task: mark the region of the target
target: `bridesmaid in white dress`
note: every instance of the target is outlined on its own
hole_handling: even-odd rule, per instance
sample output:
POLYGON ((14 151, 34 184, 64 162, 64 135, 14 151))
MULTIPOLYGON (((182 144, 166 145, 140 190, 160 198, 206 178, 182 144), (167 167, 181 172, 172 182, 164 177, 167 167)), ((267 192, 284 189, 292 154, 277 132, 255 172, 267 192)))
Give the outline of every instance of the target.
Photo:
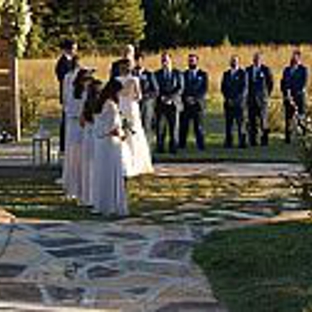
POLYGON ((122 117, 126 122, 127 126, 131 128, 127 130, 127 135, 123 145, 123 153, 124 173, 126 177, 132 177, 144 174, 150 174, 154 172, 149 147, 142 124, 139 103, 142 96, 141 91, 139 78, 136 77, 131 74, 131 62, 128 60, 122 60, 120 63, 120 75, 117 79, 122 83, 123 88, 119 95, 119 104, 122 117))
POLYGON ((88 89, 88 97, 85 103, 82 115, 83 134, 82 145, 82 150, 81 154, 82 160, 82 203, 88 206, 92 206, 93 202, 92 197, 92 187, 93 181, 92 176, 93 172, 94 152, 94 135, 93 131, 94 125, 94 109, 101 93, 102 87, 102 82, 94 78, 88 89))
POLYGON ((122 88, 121 83, 116 80, 110 80, 107 84, 102 92, 98 107, 96 111, 94 122, 95 150, 93 171, 93 202, 94 208, 93 212, 102 214, 106 216, 124 216, 128 215, 125 186, 122 167, 121 150, 122 142, 124 134, 122 128, 122 123, 118 105, 118 93, 122 88))
MULTIPOLYGON (((66 126, 66 143, 63 178, 64 178, 64 187, 68 196, 72 198, 81 199, 82 184, 81 167, 81 155, 83 132, 81 125, 81 116, 85 102, 87 98, 87 90, 89 82, 92 78, 89 71, 85 69, 80 69, 76 75, 72 83, 73 87, 69 87, 67 90, 65 106, 66 126)), ((68 80, 70 80, 69 76, 68 80)))

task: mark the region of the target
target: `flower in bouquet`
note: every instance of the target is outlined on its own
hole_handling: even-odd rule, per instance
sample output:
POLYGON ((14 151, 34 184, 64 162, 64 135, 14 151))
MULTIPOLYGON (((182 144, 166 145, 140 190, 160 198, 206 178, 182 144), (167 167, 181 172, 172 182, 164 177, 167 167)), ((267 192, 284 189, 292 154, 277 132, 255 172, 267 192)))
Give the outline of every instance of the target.
POLYGON ((133 135, 137 132, 135 132, 133 122, 128 118, 124 116, 122 116, 122 128, 126 135, 133 135))

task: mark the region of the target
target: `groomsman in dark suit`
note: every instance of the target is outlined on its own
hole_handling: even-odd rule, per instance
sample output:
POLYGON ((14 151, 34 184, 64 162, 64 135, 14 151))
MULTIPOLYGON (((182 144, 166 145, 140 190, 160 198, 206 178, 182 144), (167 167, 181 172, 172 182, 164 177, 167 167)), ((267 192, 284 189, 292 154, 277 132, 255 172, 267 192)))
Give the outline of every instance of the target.
POLYGON ((297 124, 303 133, 305 135, 306 128, 305 123, 306 113, 307 97, 308 71, 307 67, 302 64, 301 55, 301 51, 295 51, 292 56, 289 66, 285 68, 281 82, 281 90, 283 94, 284 101, 285 115, 285 141, 287 144, 291 143, 292 126, 294 118, 298 119, 297 120, 297 124))
POLYGON ((269 67, 263 64, 263 61, 261 53, 255 53, 253 60, 253 65, 247 68, 248 86, 247 106, 248 110, 248 122, 249 142, 251 146, 255 146, 258 144, 257 139, 258 133, 258 129, 260 126, 261 136, 261 146, 267 146, 269 141, 268 109, 270 96, 273 90, 273 76, 271 71, 269 67))
POLYGON ((133 68, 135 64, 135 48, 133 45, 129 44, 124 49, 122 53, 122 57, 116 61, 112 63, 110 74, 110 78, 115 78, 120 76, 120 66, 121 64, 125 59, 130 61, 131 65, 131 68, 133 68))
POLYGON ((144 66, 144 55, 141 53, 136 53, 135 58, 135 65, 133 73, 140 79, 140 82, 142 94, 142 99, 140 102, 141 117, 144 130, 150 146, 152 145, 153 137, 153 123, 155 111, 156 98, 157 98, 159 92, 158 87, 154 73, 148 70, 144 66))
POLYGON ((74 57, 77 53, 77 45, 75 41, 66 39, 62 44, 61 47, 63 51, 62 55, 58 60, 55 69, 55 73, 59 83, 59 101, 63 108, 62 111, 62 117, 60 127, 60 145, 59 149, 62 154, 65 150, 65 114, 63 104, 64 106, 63 99, 63 85, 64 79, 67 73, 72 70, 74 57))
POLYGON ((188 69, 184 73, 184 90, 182 98, 183 100, 184 108, 181 114, 180 131, 180 140, 179 144, 181 149, 186 148, 190 122, 193 122, 197 146, 197 148, 202 152, 205 148, 205 134, 204 121, 206 109, 206 97, 208 86, 208 76, 206 72, 198 68, 198 63, 199 57, 195 54, 190 54, 188 58, 188 69))
POLYGON ((245 70, 240 67, 239 60, 238 56, 233 56, 230 61, 230 69, 224 73, 221 86, 221 90, 224 98, 224 108, 226 129, 225 130, 225 147, 230 148, 233 146, 233 131, 234 121, 237 125, 239 145, 240 148, 246 148, 245 117, 245 109, 247 90, 247 76, 245 70))
POLYGON ((179 117, 183 107, 181 98, 183 91, 183 76, 180 71, 172 67, 172 60, 169 53, 163 53, 161 57, 161 62, 162 68, 155 73, 156 79, 159 89, 159 93, 156 106, 156 126, 157 148, 157 152, 161 153, 164 152, 164 147, 167 129, 169 129, 169 149, 170 153, 175 154, 177 151, 177 146, 179 126, 179 117))

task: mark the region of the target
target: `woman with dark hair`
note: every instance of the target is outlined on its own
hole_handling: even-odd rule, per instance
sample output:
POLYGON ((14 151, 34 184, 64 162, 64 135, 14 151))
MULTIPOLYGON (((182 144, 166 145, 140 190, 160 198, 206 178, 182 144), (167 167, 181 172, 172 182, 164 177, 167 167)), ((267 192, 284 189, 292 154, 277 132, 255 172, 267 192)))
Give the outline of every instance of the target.
POLYGON ((92 206, 92 181, 94 154, 94 136, 93 132, 94 124, 94 114, 95 108, 99 100, 100 95, 103 87, 102 81, 97 79, 93 79, 90 84, 88 88, 88 92, 87 99, 84 105, 82 114, 81 119, 81 125, 83 129, 82 150, 82 197, 81 199, 84 204, 88 206, 92 206))
POLYGON ((94 208, 94 212, 102 214, 106 216, 126 216, 128 212, 126 200, 125 184, 123 176, 122 160, 121 153, 122 142, 124 138, 124 132, 122 128, 122 123, 118 105, 118 97, 119 93, 122 89, 122 84, 118 81, 113 79, 109 81, 102 91, 99 103, 94 120, 94 129, 95 147, 93 171, 92 198, 94 208))
POLYGON ((88 69, 80 69, 77 73, 67 96, 65 104, 66 124, 66 141, 64 165, 63 180, 64 178, 64 187, 69 197, 74 198, 81 199, 82 186, 81 157, 83 130, 81 126, 81 117, 84 105, 87 99, 87 92, 88 86, 93 77, 88 69))

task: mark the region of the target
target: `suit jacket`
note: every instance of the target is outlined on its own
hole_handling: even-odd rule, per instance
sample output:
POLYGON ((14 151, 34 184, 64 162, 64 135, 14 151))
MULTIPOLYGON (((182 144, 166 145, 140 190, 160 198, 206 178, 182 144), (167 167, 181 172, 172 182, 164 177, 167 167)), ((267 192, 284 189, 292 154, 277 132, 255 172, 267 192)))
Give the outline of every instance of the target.
POLYGON ((196 70, 194 74, 193 74, 191 70, 186 70, 184 73, 184 85, 183 100, 185 107, 197 105, 199 109, 204 110, 206 105, 206 96, 208 89, 208 77, 207 73, 199 69, 197 70, 196 70), (196 103, 189 103, 188 97, 189 99, 190 97, 194 99, 196 103))
POLYGON ((223 77, 221 85, 221 90, 227 104, 229 102, 236 104, 235 105, 243 106, 244 102, 247 94, 248 86, 246 71, 240 68, 233 75, 230 69, 223 74, 223 77))
POLYGON ((65 77, 67 73, 71 71, 72 67, 72 60, 67 58, 66 55, 63 54, 58 60, 55 69, 55 73, 57 78, 59 82, 59 87, 60 95, 59 93, 60 98, 60 102, 62 105, 64 101, 62 100, 64 99, 63 92, 63 82, 65 77))
POLYGON ((161 69, 157 71, 156 70, 155 75, 159 90, 159 95, 162 96, 172 97, 177 96, 181 96, 183 91, 183 78, 181 73, 179 70, 173 69, 170 74, 170 77, 166 77, 165 73, 163 69, 161 69))
POLYGON ((290 66, 286 67, 283 73, 283 76, 281 82, 281 90, 284 96, 287 97, 290 95, 295 97, 299 95, 304 94, 306 90, 308 81, 308 68, 303 65, 299 65, 298 67, 294 69, 290 66))
POLYGON ((156 70, 155 75, 159 90, 159 94, 158 101, 160 103, 164 103, 163 99, 164 97, 173 102, 178 109, 182 111, 182 102, 181 97, 184 89, 184 85, 183 76, 179 70, 175 69, 172 70, 169 76, 170 77, 167 77, 164 70, 162 69, 161 69, 157 71, 156 70))
POLYGON ((151 72, 145 69, 141 72, 140 69, 136 68, 134 70, 134 75, 139 78, 140 82, 143 99, 149 98, 153 98, 157 97, 158 93, 159 93, 158 86, 155 75, 151 72))
POLYGON ((268 99, 271 94, 273 90, 274 85, 272 72, 271 72, 270 68, 264 65, 261 65, 257 71, 255 73, 254 66, 251 66, 246 69, 247 76, 248 80, 248 100, 252 101, 256 98, 259 98, 264 100, 268 99))

